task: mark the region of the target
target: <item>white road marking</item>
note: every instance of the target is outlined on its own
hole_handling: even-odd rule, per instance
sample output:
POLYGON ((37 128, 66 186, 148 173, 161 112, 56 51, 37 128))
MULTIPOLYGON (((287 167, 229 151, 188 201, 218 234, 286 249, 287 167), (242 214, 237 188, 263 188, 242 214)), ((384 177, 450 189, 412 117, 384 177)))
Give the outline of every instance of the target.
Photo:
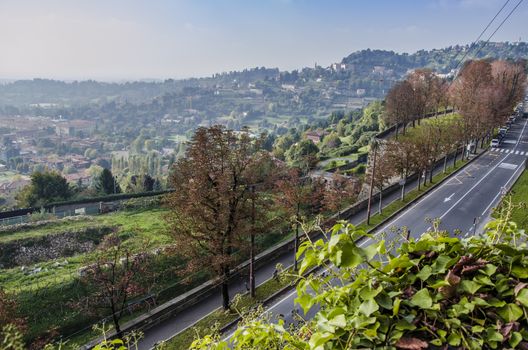
POLYGON ((455 193, 452 193, 448 198, 447 196, 444 200, 444 203, 451 200, 453 196, 455 193))
MULTIPOLYGON (((492 172, 502 163, 499 163, 496 165, 491 169, 476 183, 456 202, 441 216, 438 218, 441 220, 467 196, 471 191, 475 188, 492 172)), ((521 137, 523 134, 527 124, 528 124, 528 120, 527 120, 524 125, 522 129, 518 139, 517 144, 520 142, 521 137)), ((502 160, 503 161, 511 155, 507 154, 502 160)))
MULTIPOLYGON (((493 204, 499 195, 500 196, 502 193, 502 188, 492 200, 489 205, 485 208, 481 215, 482 217, 488 211, 493 204)), ((517 173, 519 170, 523 170, 522 167, 518 167, 520 168, 516 170, 506 182, 505 186, 508 184, 517 173)))
POLYGON ((519 153, 518 149, 516 152, 515 150, 515 154, 518 155, 519 153))
POLYGON ((516 144, 516 141, 514 140, 504 140, 503 143, 506 144, 516 144))
POLYGON ((516 164, 502 162, 501 164, 500 162, 499 168, 507 169, 511 170, 515 170, 516 169, 518 165, 516 164))

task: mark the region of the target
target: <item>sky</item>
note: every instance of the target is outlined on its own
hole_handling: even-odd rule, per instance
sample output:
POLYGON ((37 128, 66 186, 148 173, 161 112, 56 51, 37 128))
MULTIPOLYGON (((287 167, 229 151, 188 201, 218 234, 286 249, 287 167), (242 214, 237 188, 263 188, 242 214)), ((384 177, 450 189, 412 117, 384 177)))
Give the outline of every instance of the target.
MULTIPOLYGON (((318 64, 324 66, 337 62, 352 52, 368 48, 406 52, 471 43, 507 0, 194 0, 0 0, 0 79, 32 78, 118 80, 183 78, 209 76, 214 73, 264 66, 290 70, 318 64)), ((493 41, 528 41, 528 1, 524 1, 494 37, 493 41)), ((519 0, 510 0, 502 14, 492 26, 485 39, 519 0)))

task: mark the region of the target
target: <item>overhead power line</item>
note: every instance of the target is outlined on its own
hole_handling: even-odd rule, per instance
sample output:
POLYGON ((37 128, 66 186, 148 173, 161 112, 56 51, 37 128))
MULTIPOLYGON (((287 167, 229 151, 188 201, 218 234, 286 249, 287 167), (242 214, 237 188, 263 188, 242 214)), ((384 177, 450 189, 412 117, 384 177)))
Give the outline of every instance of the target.
MULTIPOLYGON (((484 34, 503 10, 507 5, 510 1, 511 0, 507 0, 502 6, 499 10, 494 16, 488 23, 485 28, 484 28, 476 39, 471 43, 463 56, 458 62, 454 69, 458 69, 471 50, 472 45, 478 42, 484 34)), ((458 56, 458 52, 454 59, 456 60, 458 56)))
POLYGON ((519 0, 519 1, 516 6, 512 9, 495 30, 484 43, 479 49, 476 53, 475 56, 477 56, 480 52, 490 41, 496 33, 509 18, 515 11, 520 5, 524 0, 519 0))

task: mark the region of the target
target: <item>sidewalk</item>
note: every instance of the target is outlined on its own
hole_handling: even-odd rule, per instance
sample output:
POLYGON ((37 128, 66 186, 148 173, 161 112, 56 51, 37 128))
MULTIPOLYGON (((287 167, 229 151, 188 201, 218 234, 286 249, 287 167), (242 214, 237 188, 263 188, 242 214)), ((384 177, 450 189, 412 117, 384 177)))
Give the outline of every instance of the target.
MULTIPOLYGON (((219 289, 215 294, 182 311, 175 316, 166 320, 144 332, 144 338, 139 342, 138 350, 147 350, 152 348, 156 343, 170 338, 191 326, 204 317, 221 306, 221 294, 219 289)), ((273 276, 276 265, 280 262, 285 268, 293 264, 293 251, 278 257, 270 261, 256 270, 256 284, 257 286, 273 276)), ((238 293, 246 292, 246 286, 247 276, 240 276, 232 281, 230 285, 230 295, 231 297, 238 293)), ((366 220, 367 210, 365 209, 346 219, 353 224, 358 224, 366 220)), ((397 191, 383 197, 383 207, 387 206, 394 201, 400 199, 401 191, 397 191)), ((407 184, 405 191, 407 193, 416 188, 417 183, 416 180, 407 184)), ((377 212, 378 204, 377 198, 375 197, 372 204, 372 212, 373 216, 377 212)), ((434 174, 441 173, 444 165, 440 164, 434 169, 434 174)), ((452 161, 447 164, 451 165, 452 161)))

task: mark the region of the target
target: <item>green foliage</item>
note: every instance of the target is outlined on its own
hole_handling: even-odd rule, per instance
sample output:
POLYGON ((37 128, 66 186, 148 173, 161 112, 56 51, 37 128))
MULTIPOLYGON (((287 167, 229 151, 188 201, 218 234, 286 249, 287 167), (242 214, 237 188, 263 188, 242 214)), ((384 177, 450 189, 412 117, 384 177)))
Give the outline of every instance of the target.
POLYGON ((31 175, 31 183, 20 191, 16 196, 19 206, 24 207, 42 206, 48 203, 67 200, 71 197, 72 193, 66 179, 57 172, 51 171, 46 171, 42 172, 36 172, 31 175))
MULTIPOLYGON (((232 336, 232 349, 341 349, 394 347, 406 349, 424 349, 430 346, 452 346, 467 349, 524 348, 528 343, 528 272, 528 247, 525 234, 507 215, 488 224, 481 235, 465 239, 450 236, 447 232, 438 231, 437 224, 418 239, 401 239, 400 246, 396 248, 394 239, 388 241, 370 236, 352 225, 342 222, 332 227, 327 240, 307 241, 300 246, 298 257, 304 256, 299 273, 321 266, 327 274, 314 274, 301 280, 297 286, 297 302, 306 313, 318 304, 319 310, 311 320, 306 320, 298 327, 288 328, 281 322, 274 324, 258 317, 246 320, 232 336), (358 239, 368 241, 370 245, 358 244, 358 239)), ((227 344, 213 337, 195 341, 193 349, 224 349, 227 344)))
POLYGON ((116 194, 121 193, 120 187, 110 170, 105 168, 100 174, 97 178, 95 183, 95 187, 98 193, 105 194, 116 194))
POLYGON ((526 213, 528 202, 528 172, 524 171, 510 191, 511 196, 511 200, 515 205, 512 209, 512 220, 518 224, 520 229, 528 230, 528 217, 526 213))
POLYGON ((313 167, 317 162, 317 153, 319 152, 319 148, 310 140, 301 140, 295 144, 285 153, 286 159, 292 166, 302 168, 300 169, 305 169, 313 167))
POLYGON ((17 328, 11 324, 3 326, 0 332, 0 349, 5 350, 23 350, 26 348, 21 334, 17 328))

